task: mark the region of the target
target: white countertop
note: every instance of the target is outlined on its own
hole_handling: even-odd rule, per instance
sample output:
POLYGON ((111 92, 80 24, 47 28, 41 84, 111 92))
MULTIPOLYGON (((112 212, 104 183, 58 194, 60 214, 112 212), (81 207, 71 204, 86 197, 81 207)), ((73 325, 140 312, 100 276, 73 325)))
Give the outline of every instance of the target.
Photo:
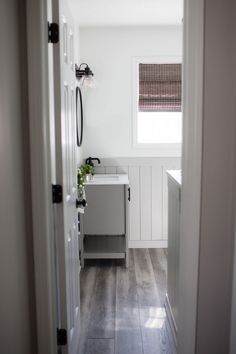
POLYGON ((126 174, 97 174, 93 175, 90 181, 86 181, 85 184, 86 185, 128 185, 129 183, 128 175, 126 174))
POLYGON ((174 182, 178 184, 180 187, 182 183, 182 170, 168 170, 167 173, 167 175, 171 177, 174 182))

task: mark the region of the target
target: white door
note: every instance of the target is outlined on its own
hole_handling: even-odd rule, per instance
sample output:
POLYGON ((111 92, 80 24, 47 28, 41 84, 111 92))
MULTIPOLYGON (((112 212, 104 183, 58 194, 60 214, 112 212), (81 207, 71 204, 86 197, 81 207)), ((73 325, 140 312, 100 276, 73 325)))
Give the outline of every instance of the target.
POLYGON ((62 203, 57 205, 57 210, 55 223, 57 238, 58 249, 57 253, 58 263, 58 324, 60 328, 67 330, 67 345, 61 347, 62 353, 77 354, 80 326, 80 307, 79 276, 80 269, 79 254, 79 250, 76 203, 77 193, 76 158, 76 128, 75 105, 75 76, 74 53, 74 32, 73 19, 70 13, 66 0, 53 0, 53 22, 59 23, 59 43, 53 45, 54 67, 55 114, 56 157, 56 175, 57 183, 63 186, 63 199, 62 203))

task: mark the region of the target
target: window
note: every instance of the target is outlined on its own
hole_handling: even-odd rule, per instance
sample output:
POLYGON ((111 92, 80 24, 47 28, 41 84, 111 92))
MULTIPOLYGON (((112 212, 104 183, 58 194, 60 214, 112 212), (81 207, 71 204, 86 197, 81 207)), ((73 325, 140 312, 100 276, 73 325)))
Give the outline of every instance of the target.
POLYGON ((182 123, 181 100, 181 66, 180 62, 170 63, 166 61, 159 63, 149 63, 144 60, 136 60, 135 65, 135 73, 136 78, 135 82, 134 117, 134 137, 135 145, 139 147, 157 147, 163 144, 173 146, 180 145, 182 137, 182 131, 181 133, 182 123))

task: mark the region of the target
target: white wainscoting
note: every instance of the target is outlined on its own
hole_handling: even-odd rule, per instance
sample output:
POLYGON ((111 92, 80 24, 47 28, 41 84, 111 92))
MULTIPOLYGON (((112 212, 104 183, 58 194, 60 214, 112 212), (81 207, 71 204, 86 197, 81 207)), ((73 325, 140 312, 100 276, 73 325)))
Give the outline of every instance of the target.
POLYGON ((117 173, 128 173, 130 182, 131 192, 130 217, 130 234, 129 247, 132 248, 162 248, 167 247, 168 202, 167 185, 167 179, 166 170, 180 168, 181 160, 179 157, 147 158, 143 157, 137 157, 133 158, 111 158, 101 159, 101 165, 96 167, 96 173, 114 174, 117 173))

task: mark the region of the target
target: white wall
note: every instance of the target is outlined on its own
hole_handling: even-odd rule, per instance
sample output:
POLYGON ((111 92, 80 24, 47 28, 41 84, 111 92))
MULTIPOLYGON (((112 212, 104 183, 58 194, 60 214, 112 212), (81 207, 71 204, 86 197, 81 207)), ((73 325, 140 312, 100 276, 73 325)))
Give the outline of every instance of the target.
POLYGON ((81 61, 88 63, 92 70, 97 81, 97 88, 84 92, 85 132, 83 150, 83 156, 116 157, 155 156, 156 152, 152 152, 148 149, 134 149, 132 146, 132 58, 139 56, 182 56, 182 26, 173 26, 163 27, 159 27, 141 27, 137 28, 119 27, 106 27, 80 28, 80 35, 81 61))
POLYGON ((31 354, 36 353, 36 346, 34 294, 33 264, 30 192, 29 165, 29 146, 27 100, 27 65, 25 36, 25 2, 16 0, 0 1, 0 21, 1 25, 0 38, 1 53, 0 58, 1 77, 0 84, 0 206, 0 279, 1 283, 0 298, 0 316, 1 320, 0 329, 0 352, 10 354, 31 354))

